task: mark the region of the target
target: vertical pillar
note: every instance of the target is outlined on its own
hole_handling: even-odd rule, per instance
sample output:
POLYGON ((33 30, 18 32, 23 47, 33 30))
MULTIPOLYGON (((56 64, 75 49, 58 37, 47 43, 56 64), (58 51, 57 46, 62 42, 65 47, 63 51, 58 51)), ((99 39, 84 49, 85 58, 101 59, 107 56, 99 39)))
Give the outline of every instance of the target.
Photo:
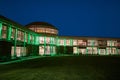
POLYGON ((44 56, 46 53, 46 36, 44 36, 44 56))
POLYGON ((86 42, 86 54, 88 54, 88 48, 87 50, 88 44, 88 39, 86 42))
POLYGON ((23 48, 24 46, 23 56, 27 56, 25 55, 26 53, 26 46, 25 48, 26 44, 26 40, 27 42, 26 37, 26 32, 24 30, 24 39, 23 48))
POLYGON ((97 46, 97 53, 99 56, 99 48, 97 46))
POLYGON ((93 39, 92 41, 92 54, 94 54, 93 50, 94 44, 93 45, 94 41, 93 39))
POLYGON ((17 54, 16 55, 16 50, 17 38, 17 31, 19 30, 15 29, 15 34, 14 38, 15 36, 14 41, 14 54, 13 58, 16 58, 17 54))
POLYGON ((55 40, 56 40, 57 52, 59 54, 60 54, 59 51, 59 40, 58 35, 55 40))
POLYGON ((112 45, 112 39, 110 42, 110 46, 111 54, 113 54, 112 45))
POLYGON ((66 39, 64 39, 64 55, 66 52, 66 39))
POLYGON ((30 34, 28 34, 28 44, 30 44, 30 34))
POLYGON ((12 30, 11 25, 9 25, 7 31, 7 40, 10 40, 11 38, 11 34, 12 30))
POLYGON ((2 37, 2 22, 0 22, 0 40, 2 37))

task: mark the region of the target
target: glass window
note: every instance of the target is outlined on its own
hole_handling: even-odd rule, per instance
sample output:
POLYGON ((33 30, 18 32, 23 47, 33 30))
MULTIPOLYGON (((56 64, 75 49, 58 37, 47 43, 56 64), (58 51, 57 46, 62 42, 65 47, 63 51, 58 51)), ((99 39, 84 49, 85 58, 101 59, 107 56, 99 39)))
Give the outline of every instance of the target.
POLYGON ((93 46, 98 46, 98 41, 97 40, 93 40, 93 46))
POLYGON ((66 45, 70 45, 70 40, 66 40, 66 45))
POLYGON ((7 27, 8 26, 4 25, 2 27, 2 38, 6 38, 7 36, 7 27))
POLYGON ((88 54, 92 54, 92 47, 87 47, 87 52, 88 54))
POLYGON ((15 33, 15 28, 12 28, 11 33, 11 39, 13 39, 14 41, 15 33))
POLYGON ((106 47, 107 53, 107 54, 111 54, 112 53, 112 49, 108 47, 107 49, 106 47))
POLYGON ((101 46, 107 46, 107 41, 105 40, 98 40, 98 45, 101 46))
POLYGON ((120 46, 120 40, 117 41, 117 46, 120 46))
POLYGON ((117 41, 112 41, 111 44, 111 46, 117 46, 117 41))
POLYGON ((40 43, 40 44, 44 44, 44 37, 39 37, 40 43))
POLYGON ((44 46, 39 46, 39 55, 44 55, 44 46))
POLYGON ((77 54, 78 52, 78 48, 77 47, 73 47, 73 54, 77 54))
POLYGON ((24 32, 21 32, 21 40, 24 41, 24 32))
POLYGON ((93 47, 93 51, 92 49, 93 53, 93 54, 97 54, 98 53, 97 50, 98 52, 97 47, 93 47))
POLYGON ((84 48, 80 49, 79 50, 78 49, 79 53, 84 54, 86 54, 86 49, 82 49, 84 48))
POLYGON ((89 46, 93 46, 93 40, 88 40, 87 45, 89 46))
POLYGON ((60 45, 64 45, 64 40, 60 39, 59 42, 60 45))
POLYGON ((21 31, 18 30, 17 33, 17 40, 21 40, 21 31))
POLYGON ((111 46, 111 41, 109 40, 107 40, 107 46, 111 46))
POLYGON ((81 46, 86 46, 86 41, 84 40, 78 40, 78 45, 81 46))
POLYGON ((73 45, 77 45, 77 40, 73 40, 73 45))
POLYGON ((99 49, 99 54, 101 55, 105 55, 106 54, 106 50, 104 49, 99 49))
POLYGON ((46 37, 46 44, 50 44, 50 37, 46 37))

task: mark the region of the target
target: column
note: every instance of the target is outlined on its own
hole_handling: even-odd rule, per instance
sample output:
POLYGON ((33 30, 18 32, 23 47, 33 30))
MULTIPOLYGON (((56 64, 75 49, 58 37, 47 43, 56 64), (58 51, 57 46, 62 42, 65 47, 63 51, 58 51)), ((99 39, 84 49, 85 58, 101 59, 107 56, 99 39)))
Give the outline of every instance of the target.
POLYGON ((14 54, 13 58, 16 58, 17 54, 16 56, 16 50, 17 38, 17 31, 19 30, 15 29, 15 34, 14 38, 15 36, 14 41, 14 54))
POLYGON ((66 52, 66 39, 64 39, 64 55, 66 52))
POLYGON ((26 56, 26 32, 24 30, 24 39, 23 48, 24 46, 23 56, 26 56))
POLYGON ((11 25, 9 25, 7 31, 7 40, 10 40, 11 38, 11 31, 12 33, 11 25))
POLYGON ((46 53, 46 36, 44 36, 44 56, 46 53))
POLYGON ((2 22, 0 22, 0 40, 2 37, 2 22))

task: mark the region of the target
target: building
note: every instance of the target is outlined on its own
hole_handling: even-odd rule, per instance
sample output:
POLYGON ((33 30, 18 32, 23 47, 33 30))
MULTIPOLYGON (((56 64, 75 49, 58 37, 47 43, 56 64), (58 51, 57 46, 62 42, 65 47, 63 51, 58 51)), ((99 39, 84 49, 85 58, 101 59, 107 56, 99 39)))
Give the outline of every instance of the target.
POLYGON ((77 55, 82 54, 87 55, 85 54, 94 55, 120 55, 120 38, 108 38, 90 37, 85 37, 67 36, 60 36, 58 35, 59 31, 56 27, 48 23, 44 22, 33 22, 24 26, 9 19, 3 16, 0 16, 0 60, 8 60, 17 58, 21 57, 32 56, 42 55, 41 56, 45 55, 54 56, 52 55, 68 54, 72 54, 77 55))

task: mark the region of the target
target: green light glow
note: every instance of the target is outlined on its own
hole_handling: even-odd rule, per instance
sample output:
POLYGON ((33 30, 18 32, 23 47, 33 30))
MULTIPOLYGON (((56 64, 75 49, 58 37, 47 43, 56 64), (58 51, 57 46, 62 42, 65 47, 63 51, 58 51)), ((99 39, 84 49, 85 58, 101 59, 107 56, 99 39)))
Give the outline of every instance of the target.
POLYGON ((30 44, 30 34, 28 32, 28 44, 30 44))
POLYGON ((14 46, 14 54, 13 58, 16 58, 16 48, 17 38, 17 34, 18 30, 16 28, 15 31, 15 35, 14 46))
POLYGON ((45 51, 46 47, 46 36, 44 36, 44 56, 46 53, 46 49, 45 51))
POLYGON ((64 39, 64 55, 66 52, 66 39, 64 39))
POLYGON ((7 26, 8 30, 7 28, 7 40, 10 40, 11 38, 11 32, 12 30, 10 24, 8 28, 7 26))
POLYGON ((0 22, 0 40, 2 37, 2 22, 0 22))

